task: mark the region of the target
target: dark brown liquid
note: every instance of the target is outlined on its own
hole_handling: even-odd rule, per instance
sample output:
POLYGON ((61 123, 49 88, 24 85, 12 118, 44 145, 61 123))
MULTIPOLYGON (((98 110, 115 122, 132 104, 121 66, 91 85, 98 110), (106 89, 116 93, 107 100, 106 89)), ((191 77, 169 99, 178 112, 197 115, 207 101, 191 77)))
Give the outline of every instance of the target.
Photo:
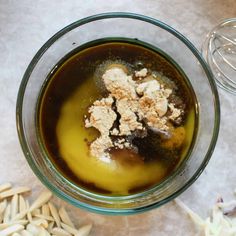
MULTIPOLYGON (((115 192, 100 186, 79 176, 70 168, 60 150, 58 141, 57 126, 59 120, 61 116, 63 104, 76 92, 85 81, 93 79, 94 86, 86 91, 87 98, 78 101, 78 106, 82 106, 82 111, 86 114, 87 108, 98 98, 106 94, 99 84, 98 80, 100 68, 108 62, 121 62, 126 64, 130 71, 137 70, 144 67, 160 73, 160 77, 173 89, 173 96, 169 97, 173 101, 181 108, 185 108, 185 114, 180 124, 174 122, 173 127, 185 126, 187 122, 193 122, 192 129, 194 128, 195 113, 194 106, 194 95, 183 74, 163 55, 141 46, 132 43, 120 42, 109 42, 97 45, 93 45, 85 49, 79 49, 67 56, 59 63, 53 74, 48 77, 48 82, 43 91, 41 102, 39 107, 40 111, 39 124, 42 138, 45 148, 53 162, 64 176, 80 186, 86 189, 105 194, 114 194, 115 192), (189 117, 190 111, 194 111, 193 121, 189 121, 189 117)), ((122 166, 149 165, 152 163, 159 163, 165 170, 162 178, 153 180, 148 183, 138 185, 132 188, 128 189, 128 193, 132 193, 142 191, 160 182, 170 175, 183 158, 183 153, 187 153, 186 150, 190 148, 193 137, 193 130, 190 137, 186 137, 186 141, 179 148, 167 148, 162 145, 165 140, 161 134, 148 130, 148 135, 145 137, 132 136, 132 142, 137 148, 136 152, 129 150, 110 150, 113 159, 122 166)), ((94 140, 94 134, 98 134, 93 128, 87 130, 88 136, 82 140, 87 144, 94 140)), ((83 113, 78 116, 78 122, 83 130, 84 126, 83 113)))

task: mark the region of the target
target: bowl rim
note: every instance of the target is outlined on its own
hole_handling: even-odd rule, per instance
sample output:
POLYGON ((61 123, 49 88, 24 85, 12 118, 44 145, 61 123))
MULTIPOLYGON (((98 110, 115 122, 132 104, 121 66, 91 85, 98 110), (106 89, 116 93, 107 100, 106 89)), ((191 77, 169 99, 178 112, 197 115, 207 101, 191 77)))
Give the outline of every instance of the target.
POLYGON ((178 196, 194 183, 203 171, 208 163, 213 152, 217 141, 219 131, 220 119, 220 107, 219 96, 212 72, 210 70, 207 64, 200 53, 190 41, 183 35, 170 26, 156 19, 144 15, 127 12, 108 12, 94 15, 81 19, 70 24, 65 27, 52 36, 38 51, 33 58, 27 68, 23 76, 18 93, 16 107, 16 123, 19 140, 24 154, 28 163, 35 174, 44 185, 60 198, 77 207, 97 213, 113 215, 126 215, 140 213, 160 206, 172 200, 178 196), (58 39, 70 31, 82 25, 95 21, 105 19, 110 19, 112 18, 126 18, 140 20, 157 26, 167 31, 172 34, 184 43, 191 51, 201 65, 206 75, 213 94, 215 115, 213 133, 210 144, 204 159, 201 164, 190 179, 178 190, 169 196, 162 200, 146 206, 132 209, 118 209, 99 207, 80 202, 59 190, 45 178, 37 168, 30 154, 27 142, 24 136, 24 131, 22 117, 22 110, 25 91, 30 76, 35 66, 46 50, 58 39))

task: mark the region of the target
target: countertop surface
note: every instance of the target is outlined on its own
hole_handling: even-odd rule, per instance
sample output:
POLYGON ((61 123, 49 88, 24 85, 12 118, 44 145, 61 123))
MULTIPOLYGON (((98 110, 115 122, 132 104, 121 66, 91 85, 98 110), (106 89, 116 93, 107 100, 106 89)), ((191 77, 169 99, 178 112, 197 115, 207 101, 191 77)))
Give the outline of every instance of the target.
MULTIPOLYGON (((199 50, 208 31, 222 19, 236 16, 236 5, 235 0, 145 0, 118 0, 94 1, 70 0, 66 1, 58 0, 38 0, 34 1, 28 0, 0 0, 0 183, 11 182, 15 185, 24 185, 32 187, 35 196, 45 187, 37 179, 29 167, 22 152, 17 135, 15 117, 15 108, 18 89, 24 72, 33 56, 46 40, 63 27, 77 20, 87 16, 103 12, 116 11, 135 12, 156 18, 172 26, 186 36, 199 50)), ((203 173, 193 185, 179 197, 183 202, 203 217, 206 217, 219 194, 226 200, 234 199, 233 191, 236 187, 236 153, 236 124, 236 97, 219 88, 221 107, 221 126, 217 145, 210 161, 203 173)), ((56 203, 65 204, 72 214, 76 224, 81 225, 87 222, 93 222, 94 226, 91 235, 128 236, 140 235, 144 236, 155 235, 163 236, 168 235, 186 235, 190 236, 199 234, 198 230, 183 210, 173 202, 168 203, 160 208, 139 215, 129 216, 105 216, 87 212, 73 207, 55 198, 56 203)))

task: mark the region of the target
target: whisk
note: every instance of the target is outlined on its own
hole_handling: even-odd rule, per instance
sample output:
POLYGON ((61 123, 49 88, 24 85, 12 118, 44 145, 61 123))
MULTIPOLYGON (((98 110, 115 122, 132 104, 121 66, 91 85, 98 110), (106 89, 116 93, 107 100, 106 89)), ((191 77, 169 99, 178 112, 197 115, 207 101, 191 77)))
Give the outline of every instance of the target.
POLYGON ((214 76, 218 86, 236 95, 236 18, 230 18, 232 19, 227 19, 222 22, 211 31, 207 36, 202 48, 202 54, 209 66, 214 76))

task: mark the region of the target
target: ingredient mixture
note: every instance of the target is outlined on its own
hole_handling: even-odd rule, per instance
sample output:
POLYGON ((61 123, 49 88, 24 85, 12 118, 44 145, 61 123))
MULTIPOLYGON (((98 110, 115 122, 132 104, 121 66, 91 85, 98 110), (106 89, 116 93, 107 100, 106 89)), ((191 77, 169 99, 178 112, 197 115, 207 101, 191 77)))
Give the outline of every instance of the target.
POLYGON ((167 139, 171 137, 173 128, 170 122, 171 121, 181 120, 180 115, 185 111, 175 107, 174 103, 168 101, 168 98, 173 91, 156 80, 156 75, 144 68, 139 71, 136 71, 134 75, 129 75, 126 73, 127 69, 122 67, 122 65, 112 65, 110 69, 106 70, 102 76, 102 80, 109 94, 107 97, 95 101, 88 111, 91 117, 85 119, 85 125, 87 128, 92 127, 96 128, 101 134, 90 146, 91 154, 96 157, 109 157, 109 153, 108 150, 113 147, 120 149, 126 148, 135 149, 136 147, 132 145, 132 140, 129 136, 135 133, 135 135, 144 137, 147 136, 147 127, 166 136, 167 139), (115 121, 118 125, 114 125, 115 121))
POLYGON ((38 112, 38 126, 42 144, 51 162, 62 176, 85 190, 104 195, 113 196, 124 196, 145 191, 157 185, 171 175, 188 155, 194 142, 197 129, 197 115, 195 95, 187 78, 183 72, 170 57, 160 50, 137 40, 125 39, 114 40, 104 39, 100 42, 92 42, 77 48, 63 58, 49 74, 41 95, 38 112))

